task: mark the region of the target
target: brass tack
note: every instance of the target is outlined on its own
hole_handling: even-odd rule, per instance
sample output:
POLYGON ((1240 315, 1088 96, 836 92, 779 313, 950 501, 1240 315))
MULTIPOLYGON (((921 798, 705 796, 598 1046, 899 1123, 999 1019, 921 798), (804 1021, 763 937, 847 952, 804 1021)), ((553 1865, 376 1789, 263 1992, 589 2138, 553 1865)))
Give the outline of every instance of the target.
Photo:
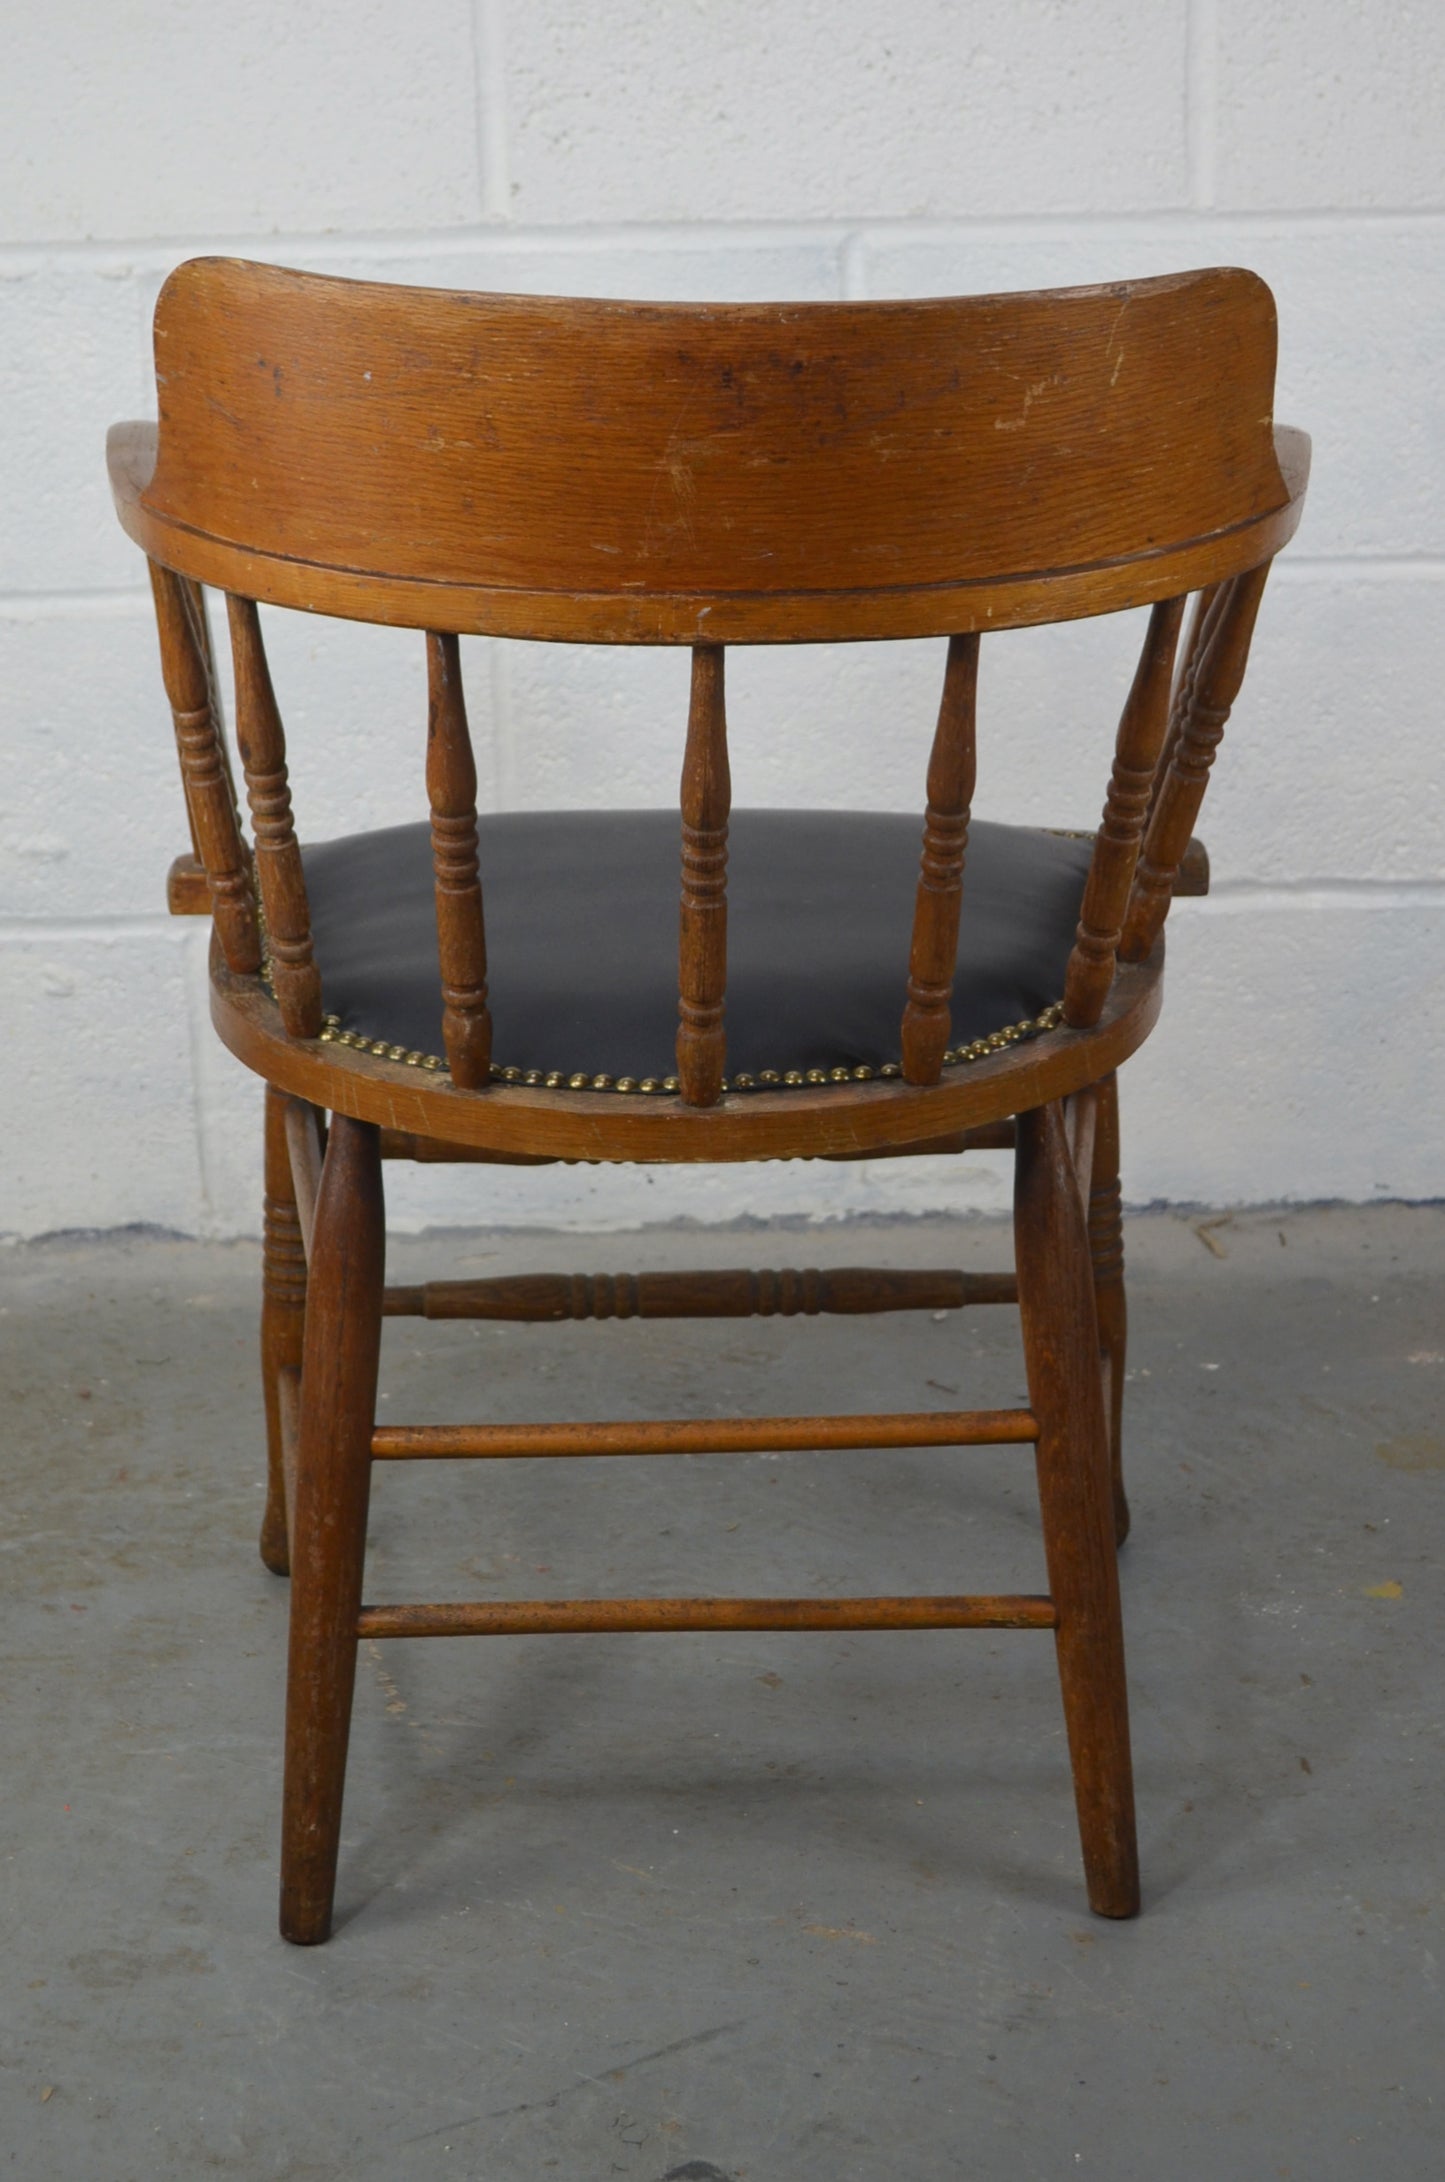
POLYGON ((638 1088, 636 1080, 629 1076, 625 1076, 617 1079, 615 1087, 618 1092, 625 1093, 632 1093, 638 1088))
POLYGON ((844 1066, 836 1066, 829 1073, 830 1080, 835 1082, 844 1083, 851 1080, 851 1070, 844 1066))
POLYGON ((878 1073, 882 1078, 895 1079, 901 1076, 901 1066, 896 1063, 883 1064, 878 1073))
POLYGON ((657 1092, 661 1087, 657 1078, 649 1077, 641 1080, 638 1087, 642 1093, 649 1094, 657 1092))
POLYGON ((544 1079, 545 1087, 554 1089, 562 1087, 564 1079, 560 1071, 552 1071, 547 1073, 544 1079))
POLYGON ((526 1084, 532 1086, 542 1085, 544 1079, 541 1071, 532 1069, 525 1072, 523 1079, 526 1084))
POLYGON ((786 1085, 793 1086, 802 1085, 806 1080, 802 1072, 797 1070, 791 1070, 784 1073, 783 1081, 786 1085))
POLYGON ((663 1089, 670 1093, 675 1093, 680 1089, 679 1078, 675 1075, 669 1075, 663 1079, 663 1089))
POLYGON ((739 1091, 752 1091, 756 1086, 756 1078, 750 1073, 742 1072, 733 1079, 733 1088, 739 1091))
POLYGON ((598 1074, 591 1077, 591 1089, 599 1091, 605 1091, 613 1088, 613 1078, 606 1074, 598 1074))
POLYGON ((866 1065, 859 1065, 852 1070, 853 1080, 860 1082, 872 1081, 874 1074, 873 1068, 866 1065))
POLYGON ((782 1080, 778 1071, 774 1070, 764 1070, 759 1073, 758 1082, 764 1086, 771 1087, 777 1086, 782 1080))

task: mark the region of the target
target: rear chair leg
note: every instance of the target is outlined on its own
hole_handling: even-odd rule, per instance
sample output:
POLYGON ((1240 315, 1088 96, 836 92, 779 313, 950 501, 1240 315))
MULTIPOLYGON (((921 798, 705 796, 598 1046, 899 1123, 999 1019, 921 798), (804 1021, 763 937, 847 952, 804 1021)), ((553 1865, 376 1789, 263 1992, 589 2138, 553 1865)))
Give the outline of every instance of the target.
POLYGON ((1055 1103, 1018 1117, 1015 1224, 1021 1316, 1030 1400, 1039 1425, 1037 1464, 1049 1583, 1058 1616, 1056 1645, 1090 1906, 1099 1915, 1128 1918, 1139 1911, 1139 1884, 1122 1630, 1107 1429, 1100 1385, 1098 1336, 1087 1231, 1060 1105, 1055 1103))
POLYGON ((1122 1424, 1127 1334, 1127 1322, 1120 1175, 1120 1131, 1116 1075, 1109 1075, 1099 1086, 1088 1216, 1088 1234, 1093 1273, 1104 1396, 1109 1433, 1116 1542, 1121 1545, 1129 1534, 1131 1517, 1123 1479, 1122 1452, 1122 1424))
POLYGON ((280 1920, 282 1936, 301 1945, 324 1941, 330 1932, 357 1645, 381 1329, 385 1225, 378 1127, 336 1115, 329 1135, 315 1217, 306 1326, 293 1531, 280 1920))
POLYGON ((268 1084, 265 1095, 263 1291, 260 1343, 267 1440, 267 1494, 260 1539, 260 1554, 265 1565, 277 1575, 288 1575, 290 1565, 285 1467, 285 1417, 289 1408, 294 1415, 294 1391, 300 1380, 306 1314, 307 1270, 285 1129, 286 1095, 268 1084))

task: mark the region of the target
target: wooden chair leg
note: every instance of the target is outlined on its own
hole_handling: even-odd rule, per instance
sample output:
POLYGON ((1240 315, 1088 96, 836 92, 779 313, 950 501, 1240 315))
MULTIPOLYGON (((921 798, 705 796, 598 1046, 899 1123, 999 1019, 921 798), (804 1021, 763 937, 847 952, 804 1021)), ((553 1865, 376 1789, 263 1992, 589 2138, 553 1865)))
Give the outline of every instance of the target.
POLYGON ((1131 1517, 1123 1480, 1122 1425, 1127 1336, 1127 1323, 1120 1174, 1120 1132, 1116 1075, 1110 1075, 1098 1085, 1098 1102, 1088 1215, 1088 1234, 1093 1273, 1105 1405, 1109 1434, 1116 1543, 1122 1545, 1129 1533, 1131 1517))
POLYGON ((267 1441, 267 1494, 260 1539, 260 1556, 267 1567, 279 1576, 289 1574, 288 1518, 285 1473, 285 1414, 288 1390, 283 1387, 283 1378, 299 1385, 305 1326, 307 1271, 285 1127, 286 1095, 268 1084, 265 1095, 263 1289, 260 1344, 267 1441))
POLYGON ((1015 1228, 1021 1316, 1030 1399, 1040 1429, 1037 1463, 1049 1583, 1058 1616, 1056 1644, 1090 1906, 1101 1915, 1128 1918, 1139 1911, 1139 1887, 1124 1659, 1107 1430, 1098 1368, 1099 1346, 1086 1223, 1071 1161, 1061 1106, 1056 1102, 1019 1117, 1015 1199, 1015 1228))
POLYGON ((337 1115, 329 1135, 313 1232, 293 1521, 280 1924, 283 1937, 300 1944, 318 1943, 329 1936, 356 1660, 384 1283, 384 1217, 378 1128, 337 1115))

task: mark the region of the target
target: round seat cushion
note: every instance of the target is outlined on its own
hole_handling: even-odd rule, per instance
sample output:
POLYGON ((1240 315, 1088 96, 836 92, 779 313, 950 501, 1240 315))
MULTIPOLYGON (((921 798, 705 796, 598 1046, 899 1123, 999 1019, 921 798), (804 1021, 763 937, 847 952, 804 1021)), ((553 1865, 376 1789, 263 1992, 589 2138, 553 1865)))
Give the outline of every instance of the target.
MULTIPOLYGON (((495 1067, 573 1077, 662 1080, 676 1067, 680 824, 676 811, 520 812, 480 818, 479 835, 495 1067)), ((734 812, 730 823, 728 884, 727 1067, 730 1078, 897 1067, 920 854, 921 822, 912 814, 772 810, 734 812)), ((341 1030, 431 1056, 444 1053, 429 827, 418 823, 310 846, 303 854, 324 1006, 341 1030)), ((1060 999, 1093 840, 978 822, 968 843, 951 1033, 954 1048, 1033 1021, 1060 999)))

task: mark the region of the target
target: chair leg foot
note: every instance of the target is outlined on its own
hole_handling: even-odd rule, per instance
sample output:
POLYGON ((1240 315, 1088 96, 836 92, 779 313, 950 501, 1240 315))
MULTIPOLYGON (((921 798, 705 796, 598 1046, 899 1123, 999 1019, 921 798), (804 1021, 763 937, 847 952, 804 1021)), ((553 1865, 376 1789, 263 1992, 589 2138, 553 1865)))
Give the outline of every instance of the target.
POLYGON ((1139 1881, 1110 1451, 1099 1369, 1100 1347, 1087 1228, 1058 1103, 1018 1117, 1015 1222, 1021 1316, 1031 1404, 1040 1425, 1037 1464, 1050 1589, 1058 1612, 1057 1654, 1090 1907, 1098 1914, 1121 1919, 1138 1913, 1139 1881))
POLYGON ((1088 1211, 1088 1236, 1099 1331, 1100 1361, 1110 1447, 1116 1545, 1122 1545, 1130 1530, 1131 1516, 1123 1478, 1122 1427, 1127 1341, 1127 1323, 1120 1174, 1120 1135, 1116 1076, 1111 1075, 1099 1085, 1093 1162, 1088 1211))
POLYGON ((285 1130, 286 1095, 268 1085, 265 1092, 263 1290, 260 1344, 267 1441, 267 1492, 260 1537, 260 1556, 267 1569, 286 1577, 290 1568, 284 1450, 282 1378, 286 1372, 301 1373, 307 1290, 307 1270, 285 1130))
POLYGON ((319 1944, 330 1933, 356 1659, 381 1326, 384 1267, 384 1219, 378 1129, 338 1115, 329 1136, 315 1218, 301 1390, 301 1414, 293 1521, 280 1919, 282 1936, 297 1944, 319 1944))

